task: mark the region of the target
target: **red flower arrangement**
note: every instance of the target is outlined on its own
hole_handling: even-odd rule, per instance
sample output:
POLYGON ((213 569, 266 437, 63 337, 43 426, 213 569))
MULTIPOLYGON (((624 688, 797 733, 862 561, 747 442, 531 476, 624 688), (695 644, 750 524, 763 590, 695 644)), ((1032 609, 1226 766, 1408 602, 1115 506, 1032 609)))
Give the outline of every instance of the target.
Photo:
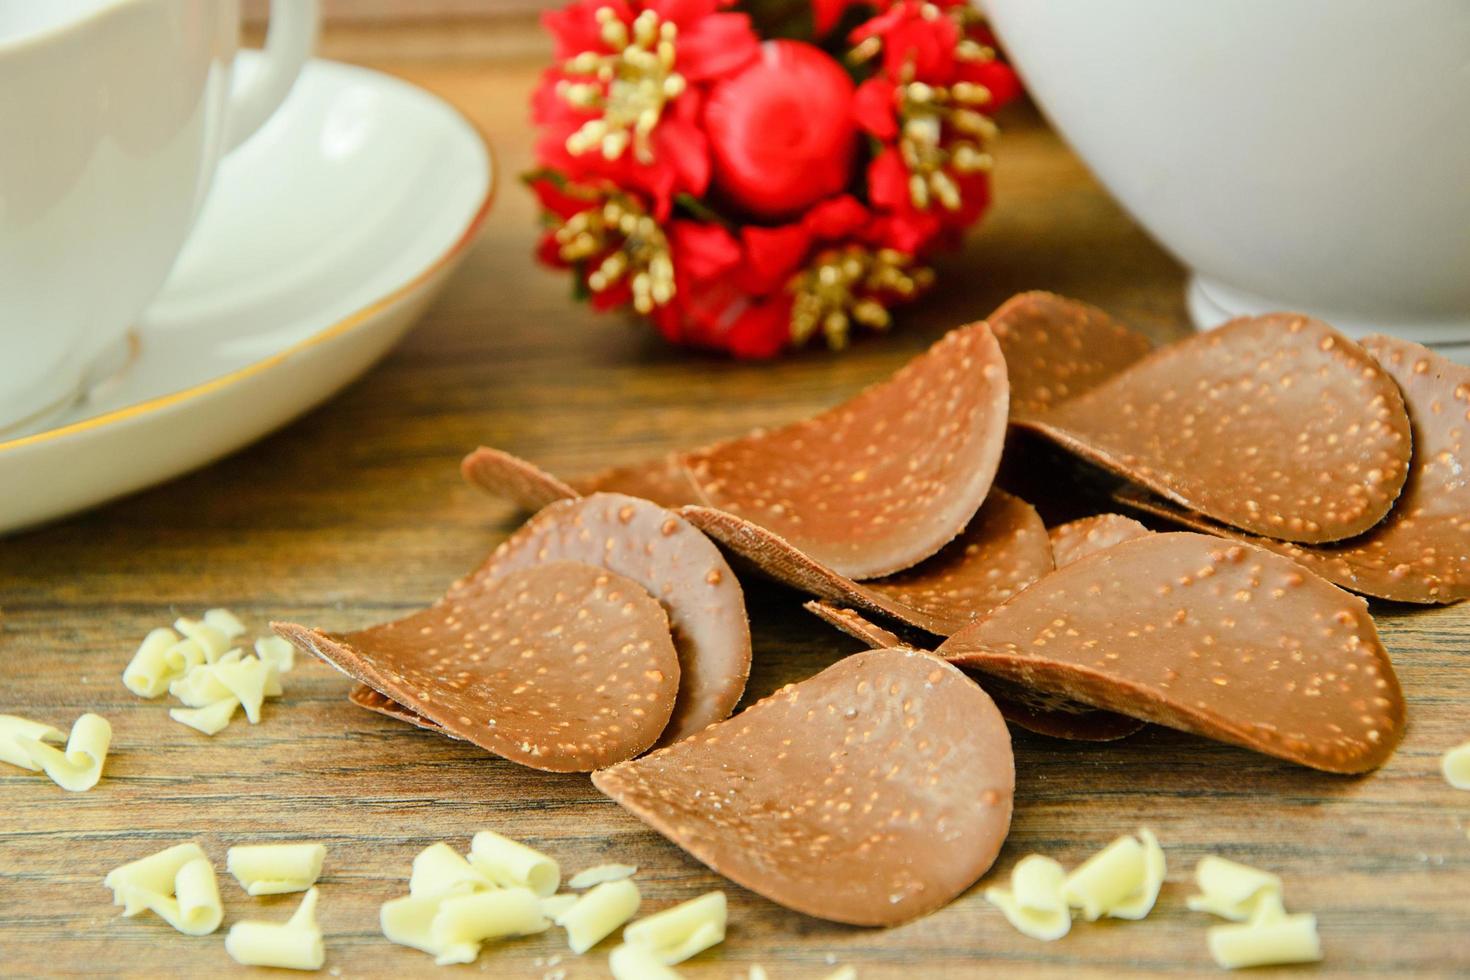
POLYGON ((555 60, 532 98, 538 168, 526 177, 543 207, 546 229, 538 251, 543 262, 572 271, 579 292, 600 310, 630 308, 648 318, 670 342, 722 349, 741 357, 771 357, 820 333, 832 348, 844 346, 854 328, 888 328, 891 307, 921 293, 934 277, 922 261, 937 247, 952 246, 989 206, 991 114, 1019 91, 1013 71, 996 57, 988 31, 967 0, 748 0, 574 0, 543 18, 555 41, 555 60))

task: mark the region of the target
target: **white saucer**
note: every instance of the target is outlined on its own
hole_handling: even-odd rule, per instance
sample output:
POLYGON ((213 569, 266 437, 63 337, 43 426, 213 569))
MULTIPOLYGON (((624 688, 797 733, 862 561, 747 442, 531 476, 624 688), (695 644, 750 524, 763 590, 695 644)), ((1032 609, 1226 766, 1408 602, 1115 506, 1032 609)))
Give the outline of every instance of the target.
MULTIPOLYGON (((206 209, 161 293, 136 326, 133 359, 44 431, 0 442, 0 533, 46 521, 176 476, 238 449, 320 403, 375 362, 405 332, 462 258, 488 210, 494 185, 488 148, 475 128, 443 101, 404 82, 366 69, 319 60, 309 63, 280 112, 222 165, 206 209)), ((246 52, 241 69, 251 70, 254 55, 246 52)))

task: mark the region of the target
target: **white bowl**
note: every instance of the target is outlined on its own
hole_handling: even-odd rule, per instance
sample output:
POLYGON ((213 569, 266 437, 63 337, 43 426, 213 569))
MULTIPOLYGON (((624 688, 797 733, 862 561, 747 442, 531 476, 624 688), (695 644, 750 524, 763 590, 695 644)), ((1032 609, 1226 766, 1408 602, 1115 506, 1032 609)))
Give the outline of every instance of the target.
POLYGON ((1201 329, 1242 313, 1292 309, 1321 317, 1351 335, 1380 330, 1431 344, 1470 343, 1470 0, 981 0, 999 37, 1037 103, 1105 185, 1146 229, 1192 270, 1189 311, 1201 329))

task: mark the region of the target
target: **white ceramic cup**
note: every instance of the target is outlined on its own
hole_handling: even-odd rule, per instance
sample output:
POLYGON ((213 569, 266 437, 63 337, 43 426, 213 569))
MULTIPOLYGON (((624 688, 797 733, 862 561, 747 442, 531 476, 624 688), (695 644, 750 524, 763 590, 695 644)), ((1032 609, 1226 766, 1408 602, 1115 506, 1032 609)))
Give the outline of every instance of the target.
POLYGON ((1036 102, 1104 184, 1148 231, 1193 271, 1188 302, 1197 327, 1208 328, 1239 314, 1289 309, 1314 314, 1351 334, 1380 330, 1440 345, 1470 340, 1470 0, 979 0, 1036 102))
POLYGON ((221 157, 261 125, 283 100, 314 46, 318 0, 272 0, 265 68, 243 84, 232 85, 232 66, 239 35, 239 0, 0 0, 0 432, 24 427, 76 398, 104 361, 115 355, 130 326, 162 285, 194 222, 221 157))

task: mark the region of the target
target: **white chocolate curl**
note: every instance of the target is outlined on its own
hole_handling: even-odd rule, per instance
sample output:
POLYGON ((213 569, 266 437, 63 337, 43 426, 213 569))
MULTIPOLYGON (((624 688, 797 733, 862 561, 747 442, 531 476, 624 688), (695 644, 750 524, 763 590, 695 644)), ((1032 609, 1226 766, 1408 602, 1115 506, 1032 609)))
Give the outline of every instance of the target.
POLYGON ((249 895, 256 896, 305 891, 315 884, 321 873, 325 855, 325 846, 318 843, 301 844, 247 845, 229 848, 227 859, 227 868, 249 895))
POLYGON ((1315 916, 1310 914, 1286 915, 1279 894, 1262 892, 1249 923, 1213 926, 1207 930, 1207 945, 1215 962, 1223 968, 1232 969, 1268 965, 1281 965, 1321 961, 1323 957, 1315 916))
POLYGON ((324 962, 325 956, 321 930, 314 916, 319 896, 317 888, 311 888, 306 893, 297 910, 285 924, 256 921, 240 921, 232 926, 225 940, 226 951, 236 961, 245 965, 266 966, 302 970, 320 970, 324 962))
MULTIPOLYGON (((111 726, 103 717, 92 713, 85 713, 74 722, 64 751, 37 738, 24 734, 13 734, 10 739, 11 744, 29 757, 33 764, 30 768, 43 770, 50 779, 63 789, 74 792, 89 790, 99 781, 106 759, 111 737, 111 726)), ((50 737, 49 730, 44 737, 50 737)))
POLYGON ((1445 779, 1454 788, 1464 790, 1470 790, 1470 740, 1444 753, 1441 762, 1441 768, 1445 779))
POLYGON ((555 919, 556 924, 565 928, 570 949, 577 955, 583 954, 627 922, 637 912, 641 899, 638 888, 629 880, 623 879, 597 885, 583 895, 568 909, 555 919))
POLYGON ((996 887, 986 888, 983 898, 1000 909, 1010 923, 1024 935, 1044 941, 1055 941, 1069 933, 1071 922, 1070 908, 1062 893, 1065 871, 1061 864, 1045 856, 1034 854, 1022 859, 1011 872, 1011 890, 996 887))
POLYGON ((254 643, 254 649, 258 658, 267 663, 273 664, 279 673, 290 672, 294 666, 295 647, 288 641, 278 636, 267 636, 257 638, 254 643))
POLYGON ((725 893, 714 891, 634 922, 625 928, 623 937, 626 944, 642 947, 655 955, 660 962, 668 966, 675 965, 722 941, 725 936, 727 908, 725 893))
POLYGON ((135 897, 140 891, 169 895, 174 894, 176 876, 183 866, 193 860, 207 860, 206 855, 197 843, 190 842, 177 845, 119 867, 108 873, 103 884, 114 892, 114 904, 124 905, 124 917, 132 917, 148 906, 135 897))
POLYGON ((679 980, 680 974, 666 966, 656 954, 644 947, 632 944, 624 944, 615 948, 610 955, 608 965, 614 980, 679 980))
POLYGON ((409 886, 410 896, 430 897, 466 894, 496 887, 495 883, 471 865, 467 860, 442 841, 424 849, 414 858, 409 886))
POLYGON ((1129 894, 1106 910, 1109 917, 1133 920, 1141 920, 1147 916, 1155 904, 1167 872, 1166 856, 1157 838, 1148 828, 1141 828, 1137 836, 1142 845, 1144 862, 1144 881, 1138 890, 1129 894))
POLYGON ((438 965, 473 962, 477 958, 481 943, 487 940, 538 933, 550 927, 550 922, 542 916, 539 898, 527 888, 512 887, 503 889, 442 898, 430 925, 430 937, 438 965))
POLYGON ((125 669, 123 675, 124 684, 135 695, 145 698, 157 698, 167 691, 170 681, 179 675, 174 666, 181 658, 172 661, 166 654, 181 640, 175 632, 166 628, 159 628, 149 632, 125 669))
POLYGON ((438 955, 439 949, 433 939, 431 929, 433 920, 444 898, 440 895, 418 896, 411 895, 388 901, 380 907, 380 929, 390 942, 418 949, 432 955, 438 955))
POLYGON ((1187 898, 1187 906, 1190 910, 1207 912, 1225 918, 1242 922, 1251 919, 1261 901, 1280 900, 1283 894, 1281 879, 1277 875, 1218 857, 1210 855, 1201 859, 1196 867, 1195 877, 1201 893, 1187 898))
POLYGON ((214 629, 224 636, 227 642, 232 641, 245 634, 246 630, 242 622, 229 610, 221 608, 215 608, 206 611, 202 618, 204 624, 214 629))
POLYGON ((268 697, 279 697, 283 693, 276 667, 254 656, 243 656, 239 650, 231 650, 213 662, 193 667, 181 678, 170 684, 169 692, 190 708, 203 708, 231 698, 239 701, 252 725, 259 722, 262 702, 268 697))
POLYGON ((152 911, 181 933, 198 937, 214 932, 222 921, 223 911, 213 867, 196 843, 178 845, 115 869, 107 875, 103 883, 114 892, 114 903, 124 905, 124 917, 131 917, 146 909, 152 911))
POLYGON ((541 897, 547 897, 555 893, 560 882, 560 870, 557 863, 547 856, 524 845, 488 830, 476 833, 471 841, 470 862, 474 868, 502 887, 524 887, 541 897))
POLYGON ((239 705, 239 701, 231 696, 199 708, 173 708, 169 710, 170 718, 211 737, 227 727, 239 705))
POLYGON ((1072 871, 1064 882, 1062 892, 1069 905, 1080 908, 1086 921, 1095 921, 1146 885, 1146 862, 1143 845, 1134 837, 1120 837, 1072 871))
POLYGON ((203 620, 196 620, 180 617, 174 623, 174 629, 197 645, 202 651, 206 662, 213 663, 230 648, 230 640, 223 631, 203 620))
POLYGON ((38 742, 62 743, 66 741, 66 735, 54 727, 12 715, 0 715, 0 761, 35 772, 41 770, 41 766, 26 749, 16 742, 16 737, 22 737, 38 742))

